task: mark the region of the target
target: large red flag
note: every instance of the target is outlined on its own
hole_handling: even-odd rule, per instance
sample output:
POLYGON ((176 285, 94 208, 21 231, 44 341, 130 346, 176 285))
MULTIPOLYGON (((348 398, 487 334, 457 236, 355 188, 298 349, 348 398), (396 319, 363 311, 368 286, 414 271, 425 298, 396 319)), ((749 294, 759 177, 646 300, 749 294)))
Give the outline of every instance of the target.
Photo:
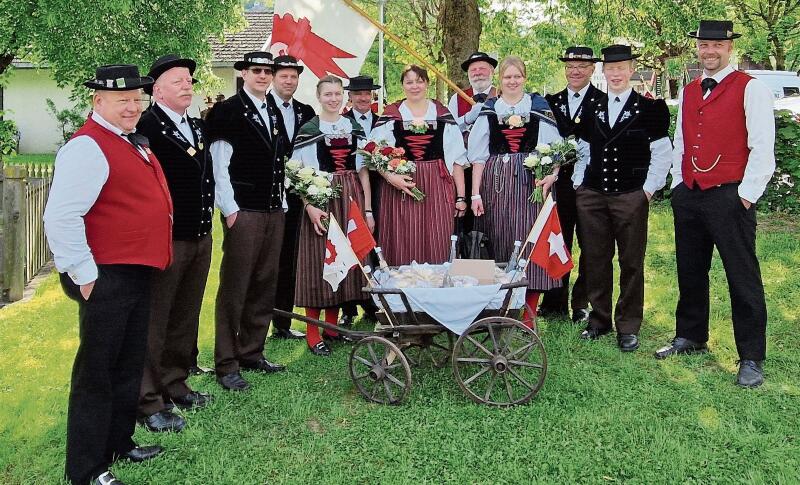
POLYGON ((364 219, 360 208, 355 200, 352 200, 349 208, 348 221, 346 227, 347 237, 354 252, 359 260, 363 261, 370 251, 377 246, 376 242, 373 237, 364 219))
POLYGON ((565 244, 555 203, 552 197, 548 197, 529 236, 529 240, 534 244, 529 260, 543 268, 552 279, 559 279, 569 272, 574 266, 570 252, 565 244))

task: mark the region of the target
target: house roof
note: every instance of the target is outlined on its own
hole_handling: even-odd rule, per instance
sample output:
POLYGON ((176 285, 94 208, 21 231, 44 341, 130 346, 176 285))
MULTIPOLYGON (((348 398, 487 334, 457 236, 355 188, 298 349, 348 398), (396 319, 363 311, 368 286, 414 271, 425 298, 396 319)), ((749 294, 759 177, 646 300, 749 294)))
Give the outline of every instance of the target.
POLYGON ((217 66, 228 66, 243 58, 244 53, 261 50, 271 33, 272 28, 273 10, 261 12, 245 12, 244 16, 247 24, 245 29, 234 34, 226 35, 223 43, 216 39, 209 39, 212 51, 212 65, 217 66))

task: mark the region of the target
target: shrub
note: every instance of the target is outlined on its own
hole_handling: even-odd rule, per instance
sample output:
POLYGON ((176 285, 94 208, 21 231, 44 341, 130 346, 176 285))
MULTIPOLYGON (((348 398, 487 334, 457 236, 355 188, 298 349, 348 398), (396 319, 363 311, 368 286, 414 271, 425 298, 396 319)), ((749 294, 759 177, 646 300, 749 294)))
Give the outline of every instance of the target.
MULTIPOLYGON (((18 132, 16 124, 13 120, 4 119, 0 119, 0 157, 4 157, 16 154, 18 144, 18 132)), ((0 117, 2 117, 2 112, 0 112, 0 117)))
POLYGON ((52 99, 46 98, 47 111, 52 114, 55 118, 61 131, 64 143, 70 140, 75 132, 83 125, 86 120, 85 109, 80 105, 61 110, 57 109, 52 99))

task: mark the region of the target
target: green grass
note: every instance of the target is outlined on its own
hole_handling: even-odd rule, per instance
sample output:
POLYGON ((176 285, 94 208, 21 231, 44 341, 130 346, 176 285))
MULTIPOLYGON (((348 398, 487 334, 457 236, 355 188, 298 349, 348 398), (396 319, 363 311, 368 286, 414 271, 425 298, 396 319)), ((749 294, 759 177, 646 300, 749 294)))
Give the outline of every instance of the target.
MULTIPOLYGON (((210 408, 186 414, 188 426, 182 433, 154 435, 138 428, 135 438, 139 443, 161 443, 168 452, 148 464, 116 464, 113 471, 128 483, 228 484, 301 483, 704 483, 798 483, 800 463, 800 359, 796 304, 800 295, 798 219, 782 216, 762 216, 758 243, 769 306, 767 381, 761 389, 749 390, 734 387, 736 366, 727 289, 720 261, 716 258, 712 269, 712 354, 656 361, 651 354, 673 336, 673 314, 677 295, 671 213, 663 205, 652 211, 646 275, 646 305, 641 350, 631 355, 618 352, 613 336, 589 343, 578 341, 578 327, 563 321, 542 321, 541 335, 549 355, 549 372, 542 391, 528 406, 500 410, 474 404, 463 395, 448 369, 413 368, 414 387, 406 403, 392 407, 367 404, 356 394, 347 374, 348 347, 336 346, 330 360, 310 356, 303 342, 268 342, 268 358, 289 365, 288 372, 269 376, 246 374, 254 389, 244 394, 225 393, 207 376, 192 378, 192 385, 217 397, 210 408)), ((76 306, 64 297, 52 276, 32 300, 0 311, 0 484, 58 484, 63 470, 66 405, 71 364, 77 345, 76 306)), ((210 366, 213 359, 213 302, 218 280, 212 270, 201 322, 201 362, 210 366)), ((213 267, 218 266, 220 237, 218 232, 213 267)))
POLYGON ((53 164, 55 159, 55 154, 18 154, 11 156, 4 159, 4 163, 8 165, 33 163, 38 164, 53 164))

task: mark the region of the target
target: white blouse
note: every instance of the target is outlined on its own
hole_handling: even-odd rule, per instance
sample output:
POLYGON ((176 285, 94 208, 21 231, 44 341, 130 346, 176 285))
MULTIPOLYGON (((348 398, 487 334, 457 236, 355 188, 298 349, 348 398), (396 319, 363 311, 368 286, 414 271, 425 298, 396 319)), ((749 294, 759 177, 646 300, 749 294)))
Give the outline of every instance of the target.
MULTIPOLYGON (((487 116, 479 116, 473 125, 468 138, 468 158, 471 163, 485 163, 490 156, 490 128, 487 116)), ((512 114, 522 115, 530 112, 532 101, 529 94, 525 94, 517 104, 509 105, 501 96, 495 103, 494 110, 499 118, 512 114)), ((563 138, 559 135, 557 127, 539 119, 538 136, 537 143, 549 143, 560 142, 563 138)))
MULTIPOLYGON (((466 150, 464 144, 461 132, 457 124, 451 124, 449 123, 445 125, 443 136, 443 148, 445 164, 452 175, 454 164, 463 165, 467 164, 466 150)), ((373 129, 369 137, 372 142, 384 141, 391 146, 395 146, 396 142, 393 130, 395 124, 390 122, 373 129)), ((432 101, 428 101, 428 109, 424 118, 427 122, 431 123, 437 119, 437 113, 436 106, 432 101)), ((415 119, 404 101, 400 106, 399 110, 403 120, 408 121, 415 119)))
MULTIPOLYGON (((318 157, 317 158, 318 150, 317 143, 312 143, 293 151, 292 159, 299 161, 305 166, 311 167, 317 170, 320 169, 318 157)), ((338 120, 332 123, 319 119, 319 128, 322 133, 327 135, 344 134, 348 134, 352 132, 352 123, 350 119, 341 115, 338 120)), ((356 172, 360 171, 363 166, 363 158, 361 154, 356 154, 355 165, 356 172)))

